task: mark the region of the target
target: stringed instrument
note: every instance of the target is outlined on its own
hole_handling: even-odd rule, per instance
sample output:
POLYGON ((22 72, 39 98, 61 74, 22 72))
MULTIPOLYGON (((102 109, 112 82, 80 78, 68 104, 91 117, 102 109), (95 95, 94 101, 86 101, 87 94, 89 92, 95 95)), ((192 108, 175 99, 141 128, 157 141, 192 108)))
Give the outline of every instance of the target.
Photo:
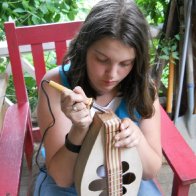
POLYGON ((119 132, 120 120, 112 111, 107 111, 109 112, 103 113, 96 112, 94 116, 93 121, 87 134, 82 145, 80 152, 78 156, 75 168, 75 172, 74 176, 75 184, 76 189, 79 196, 120 196, 124 195, 131 196, 137 196, 142 176, 142 166, 140 158, 138 153, 136 147, 128 148, 115 148, 114 143, 113 137, 119 132))

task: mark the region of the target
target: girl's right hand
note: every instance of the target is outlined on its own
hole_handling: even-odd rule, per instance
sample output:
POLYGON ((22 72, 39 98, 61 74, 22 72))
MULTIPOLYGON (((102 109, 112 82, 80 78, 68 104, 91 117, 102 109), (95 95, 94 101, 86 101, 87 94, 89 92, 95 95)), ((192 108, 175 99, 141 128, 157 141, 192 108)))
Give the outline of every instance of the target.
POLYGON ((62 92, 61 101, 61 109, 66 116, 72 121, 74 127, 78 130, 87 132, 91 123, 92 123, 92 118, 90 114, 90 111, 85 103, 87 98, 82 88, 78 86, 73 89, 73 92, 68 95, 66 95, 63 93, 62 92))

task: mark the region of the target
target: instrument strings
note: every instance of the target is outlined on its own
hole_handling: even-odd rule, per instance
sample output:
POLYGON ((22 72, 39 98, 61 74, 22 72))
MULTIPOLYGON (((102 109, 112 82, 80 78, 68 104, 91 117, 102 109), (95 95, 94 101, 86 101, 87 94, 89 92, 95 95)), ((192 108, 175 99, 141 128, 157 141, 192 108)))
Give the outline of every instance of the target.
POLYGON ((123 192, 122 187, 122 168, 120 154, 120 149, 115 147, 113 141, 115 136, 118 131, 119 133, 120 119, 116 118, 112 118, 105 122, 106 130, 105 136, 106 146, 106 154, 105 152, 106 158, 107 175, 108 183, 108 195, 111 196, 121 196, 123 192))

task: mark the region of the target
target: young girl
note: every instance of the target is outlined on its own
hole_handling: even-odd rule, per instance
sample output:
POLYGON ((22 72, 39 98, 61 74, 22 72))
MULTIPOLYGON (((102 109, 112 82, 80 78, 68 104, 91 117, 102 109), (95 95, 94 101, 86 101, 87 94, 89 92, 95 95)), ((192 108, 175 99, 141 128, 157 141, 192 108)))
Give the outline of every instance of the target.
MULTIPOLYGON (((98 105, 106 109, 111 109, 115 112, 121 107, 124 112, 123 116, 119 116, 122 120, 120 127, 120 132, 114 138, 115 148, 131 148, 135 146, 139 154, 143 168, 143 179, 141 183, 138 195, 151 196, 161 195, 152 180, 160 169, 162 161, 162 155, 160 137, 160 113, 158 95, 150 75, 148 41, 149 43, 149 31, 147 23, 144 17, 140 11, 135 5, 132 0, 101 0, 90 12, 83 24, 80 31, 72 41, 70 45, 68 53, 64 59, 63 65, 47 72, 43 79, 46 80, 52 80, 65 86, 73 90, 68 96, 47 85, 43 86, 49 98, 52 112, 56 123, 46 133, 44 139, 44 144, 46 155, 45 165, 47 169, 42 169, 37 179, 34 195, 58 196, 65 195, 77 195, 74 185, 74 168, 78 155, 79 149, 92 122, 93 118, 93 113, 92 109, 89 110, 85 103, 88 97, 93 97, 98 105), (65 143, 69 143, 75 149, 70 149, 65 143)), ((46 97, 41 87, 39 92, 38 113, 38 119, 42 135, 53 120, 47 103, 46 97)))

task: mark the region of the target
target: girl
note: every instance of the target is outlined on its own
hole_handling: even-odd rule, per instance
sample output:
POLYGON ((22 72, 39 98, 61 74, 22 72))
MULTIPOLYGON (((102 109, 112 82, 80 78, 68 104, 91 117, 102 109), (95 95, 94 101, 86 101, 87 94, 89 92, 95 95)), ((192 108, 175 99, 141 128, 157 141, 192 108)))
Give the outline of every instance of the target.
MULTIPOLYGON (((136 147, 142 163, 143 169, 143 179, 141 183, 138 195, 152 196, 161 195, 152 180, 160 169, 162 161, 162 155, 160 137, 160 113, 158 96, 150 75, 148 41, 149 43, 149 31, 147 23, 144 17, 132 0, 101 0, 90 12, 83 24, 80 31, 72 41, 70 45, 68 53, 64 59, 63 65, 47 72, 43 79, 46 80, 52 80, 72 89, 73 93, 68 96, 45 84, 45 90, 49 98, 53 115, 55 119, 55 124, 46 132, 44 140, 44 144, 46 155, 45 165, 47 169, 42 169, 37 179, 34 195, 58 196, 65 195, 77 195, 74 185, 73 175, 79 149, 92 122, 94 110, 89 110, 85 104, 87 97, 93 97, 96 103, 101 107, 115 111, 121 108, 124 114, 119 116, 122 120, 120 127, 120 131, 114 139, 116 148, 124 147, 129 148, 136 147), (67 143, 71 144, 72 149, 67 143)), ((38 119, 40 128, 43 134, 52 121, 45 95, 40 87, 39 95, 38 110, 38 119)))

